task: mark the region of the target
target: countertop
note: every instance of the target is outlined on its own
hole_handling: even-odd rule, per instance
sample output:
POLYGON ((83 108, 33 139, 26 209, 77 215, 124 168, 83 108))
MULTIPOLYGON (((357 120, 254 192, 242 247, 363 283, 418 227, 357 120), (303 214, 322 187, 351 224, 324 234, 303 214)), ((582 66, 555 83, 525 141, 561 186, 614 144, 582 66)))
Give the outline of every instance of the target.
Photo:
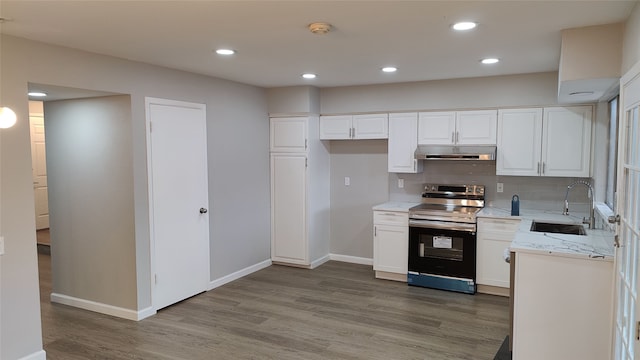
POLYGON ((405 202, 395 201, 392 201, 374 206, 373 209, 375 211, 387 211, 404 212, 408 212, 410 208, 420 204, 419 202, 405 202))
POLYGON ((614 233, 607 230, 591 229, 585 228, 587 236, 550 233, 536 232, 530 231, 532 220, 539 220, 552 222, 581 224, 582 214, 565 216, 559 211, 546 211, 521 209, 519 217, 510 216, 510 209, 492 208, 486 207, 477 216, 481 217, 503 219, 521 219, 521 222, 510 247, 511 251, 553 255, 557 256, 574 257, 598 260, 613 261, 614 251, 613 241, 614 233))

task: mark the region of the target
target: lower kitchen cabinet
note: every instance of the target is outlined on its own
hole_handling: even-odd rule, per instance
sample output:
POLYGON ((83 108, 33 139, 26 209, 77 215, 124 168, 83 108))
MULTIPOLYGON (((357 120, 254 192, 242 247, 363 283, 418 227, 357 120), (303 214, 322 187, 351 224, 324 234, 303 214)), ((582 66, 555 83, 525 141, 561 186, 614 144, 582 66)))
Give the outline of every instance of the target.
POLYGON ((374 267, 376 279, 377 278, 407 282, 408 244, 408 212, 380 211, 374 211, 374 267))
POLYGON ((542 253, 515 252, 515 260, 513 338, 513 360, 564 360, 568 359, 599 360, 611 358, 612 331, 612 294, 614 290, 613 261, 609 260, 550 255, 542 253))
POLYGON ((479 217, 477 220, 477 252, 476 275, 476 281, 478 285, 478 292, 494 294, 497 295, 508 296, 510 284, 510 269, 509 264, 504 261, 504 251, 509 247, 520 224, 520 218, 506 218, 502 219, 492 218, 483 218, 479 217))

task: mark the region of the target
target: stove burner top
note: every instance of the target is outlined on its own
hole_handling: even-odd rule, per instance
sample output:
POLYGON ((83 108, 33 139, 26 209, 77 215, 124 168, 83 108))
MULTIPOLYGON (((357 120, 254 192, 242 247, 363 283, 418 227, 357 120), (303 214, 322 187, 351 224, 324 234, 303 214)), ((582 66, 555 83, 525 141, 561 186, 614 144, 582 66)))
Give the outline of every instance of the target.
POLYGON ((484 186, 480 185, 442 185, 426 184, 425 191, 422 196, 422 204, 416 206, 410 209, 409 216, 411 219, 474 223, 476 222, 476 215, 484 206, 484 186))

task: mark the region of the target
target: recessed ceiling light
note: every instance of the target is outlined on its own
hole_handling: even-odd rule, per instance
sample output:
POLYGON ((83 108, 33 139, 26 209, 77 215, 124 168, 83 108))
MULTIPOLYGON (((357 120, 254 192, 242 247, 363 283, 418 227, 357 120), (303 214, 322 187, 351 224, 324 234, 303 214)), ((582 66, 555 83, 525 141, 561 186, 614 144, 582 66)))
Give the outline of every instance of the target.
POLYGON ((47 95, 46 93, 42 92, 28 92, 28 96, 37 97, 46 97, 47 95))
POLYGON ((383 66, 382 71, 388 73, 396 72, 398 68, 394 67, 388 66, 390 67, 384 67, 383 66))
POLYGON ((303 78, 308 79, 313 79, 317 77, 316 74, 310 73, 306 73, 302 75, 303 78))
POLYGON ((231 55, 235 54, 235 51, 231 49, 217 49, 216 52, 217 54, 222 55, 231 55))
POLYGON ((594 91, 575 91, 577 92, 572 92, 568 94, 571 96, 586 96, 593 95, 594 93, 594 91))
POLYGON ((473 22, 457 22, 459 23, 455 23, 452 27, 454 30, 461 31, 470 30, 476 27, 477 25, 477 23, 473 22))
POLYGON ((486 59, 482 59, 481 62, 483 64, 494 64, 499 62, 500 60, 496 58, 484 58, 486 59))

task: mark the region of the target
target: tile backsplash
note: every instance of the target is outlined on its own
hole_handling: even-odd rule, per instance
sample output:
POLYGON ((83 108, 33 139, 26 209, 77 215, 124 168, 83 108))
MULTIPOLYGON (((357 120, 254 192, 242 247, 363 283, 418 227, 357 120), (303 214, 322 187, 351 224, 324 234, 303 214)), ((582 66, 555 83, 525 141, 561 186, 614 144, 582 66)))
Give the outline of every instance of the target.
MULTIPOLYGON (((419 201, 425 183, 476 184, 485 185, 487 206, 510 208, 511 199, 514 194, 518 194, 520 198, 520 207, 524 209, 547 210, 557 210, 561 212, 567 188, 576 178, 542 177, 499 176, 495 174, 496 170, 495 162, 467 161, 425 161, 423 174, 389 174, 389 192, 390 200, 399 201, 419 201), (504 189, 503 193, 497 193, 497 183, 504 183, 504 189), (398 179, 404 179, 404 188, 398 188, 398 179)), ((589 202, 587 187, 577 186, 571 192, 569 198, 571 211, 583 213, 588 207, 589 202)))

